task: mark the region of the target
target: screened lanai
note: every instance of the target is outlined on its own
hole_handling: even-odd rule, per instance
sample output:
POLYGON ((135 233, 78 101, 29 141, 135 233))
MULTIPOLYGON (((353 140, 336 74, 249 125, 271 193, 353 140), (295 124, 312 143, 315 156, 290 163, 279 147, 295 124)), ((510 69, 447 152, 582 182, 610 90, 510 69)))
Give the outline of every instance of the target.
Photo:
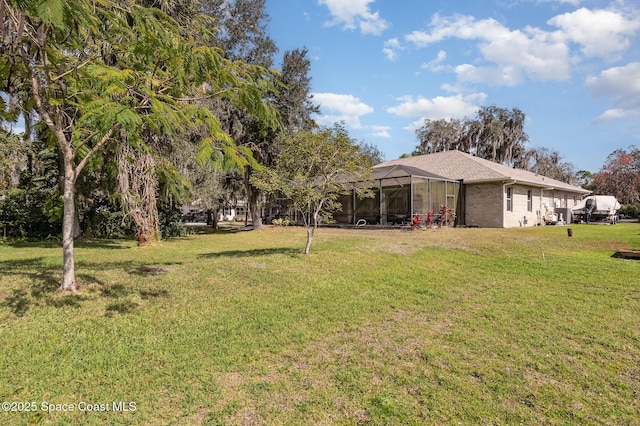
MULTIPOLYGON (((461 200, 461 186, 459 181, 450 180, 414 167, 401 165, 390 165, 390 166, 374 168, 372 175, 374 197, 361 199, 353 192, 342 197, 342 211, 335 212, 333 216, 336 222, 344 224, 392 225, 409 223, 413 214, 418 213, 424 218, 431 209, 438 214, 443 204, 455 210, 457 218, 464 218, 463 212, 458 210, 463 204, 461 200)), ((456 225, 460 223, 456 218, 456 225)))

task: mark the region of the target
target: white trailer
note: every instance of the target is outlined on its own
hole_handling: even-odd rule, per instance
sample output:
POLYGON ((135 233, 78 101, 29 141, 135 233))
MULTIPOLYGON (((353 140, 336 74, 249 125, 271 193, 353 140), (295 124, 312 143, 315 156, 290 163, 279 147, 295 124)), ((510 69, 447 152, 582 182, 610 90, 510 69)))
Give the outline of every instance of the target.
POLYGON ((607 195, 593 195, 585 198, 572 209, 572 213, 576 216, 578 220, 584 221, 588 223, 591 222, 605 221, 611 223, 616 223, 618 218, 617 213, 621 206, 617 199, 613 196, 607 195))

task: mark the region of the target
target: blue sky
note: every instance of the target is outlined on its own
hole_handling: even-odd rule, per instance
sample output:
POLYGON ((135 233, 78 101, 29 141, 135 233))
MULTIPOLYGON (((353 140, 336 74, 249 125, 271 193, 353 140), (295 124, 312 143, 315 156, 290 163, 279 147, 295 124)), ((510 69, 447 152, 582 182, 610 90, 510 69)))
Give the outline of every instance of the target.
POLYGON ((521 109, 527 116, 525 129, 530 139, 529 147, 545 147, 559 151, 578 170, 598 171, 609 154, 616 149, 640 144, 640 3, 627 0, 601 1, 595 0, 356 0, 266 0, 270 33, 282 53, 298 48, 307 48, 311 59, 312 92, 323 113, 316 121, 329 126, 336 121, 344 121, 352 138, 377 145, 389 161, 412 151, 416 145, 415 129, 427 119, 473 116, 480 106, 487 105, 521 109))

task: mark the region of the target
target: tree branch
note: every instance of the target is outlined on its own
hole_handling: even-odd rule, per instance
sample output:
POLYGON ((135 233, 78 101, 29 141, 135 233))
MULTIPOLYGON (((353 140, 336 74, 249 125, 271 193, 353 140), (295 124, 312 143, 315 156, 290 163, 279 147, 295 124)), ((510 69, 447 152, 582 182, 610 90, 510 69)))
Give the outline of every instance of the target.
POLYGON ((93 57, 80 64, 61 74, 52 78, 51 79, 52 83, 60 79, 73 72, 74 72, 83 67, 94 61, 98 56, 97 55, 93 57))
POLYGON ((112 137, 115 132, 120 129, 120 124, 116 123, 102 138, 89 152, 78 164, 75 168, 75 177, 77 177, 89 161, 94 154, 104 147, 109 141, 112 137))

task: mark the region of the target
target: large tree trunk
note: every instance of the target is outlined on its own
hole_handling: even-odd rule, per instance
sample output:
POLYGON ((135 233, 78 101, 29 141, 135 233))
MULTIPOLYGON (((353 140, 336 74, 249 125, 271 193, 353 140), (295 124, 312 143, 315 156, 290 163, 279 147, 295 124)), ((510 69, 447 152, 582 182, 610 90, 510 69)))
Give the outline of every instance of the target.
POLYGON ((251 213, 252 227, 255 230, 260 229, 262 225, 259 204, 259 199, 260 193, 250 182, 251 172, 251 168, 246 165, 244 173, 244 180, 248 201, 248 206, 251 213))
POLYGON ((149 152, 137 152, 127 144, 121 143, 117 148, 118 180, 123 210, 125 214, 130 216, 134 222, 137 232, 138 244, 142 245, 148 242, 160 240, 159 216, 156 201, 158 181, 155 171, 155 160, 149 152))
POLYGON ((70 162, 65 162, 65 170, 63 196, 63 222, 62 226, 63 240, 63 278, 60 290, 76 292, 78 288, 75 277, 74 244, 74 224, 76 216, 75 201, 75 180, 70 162))

